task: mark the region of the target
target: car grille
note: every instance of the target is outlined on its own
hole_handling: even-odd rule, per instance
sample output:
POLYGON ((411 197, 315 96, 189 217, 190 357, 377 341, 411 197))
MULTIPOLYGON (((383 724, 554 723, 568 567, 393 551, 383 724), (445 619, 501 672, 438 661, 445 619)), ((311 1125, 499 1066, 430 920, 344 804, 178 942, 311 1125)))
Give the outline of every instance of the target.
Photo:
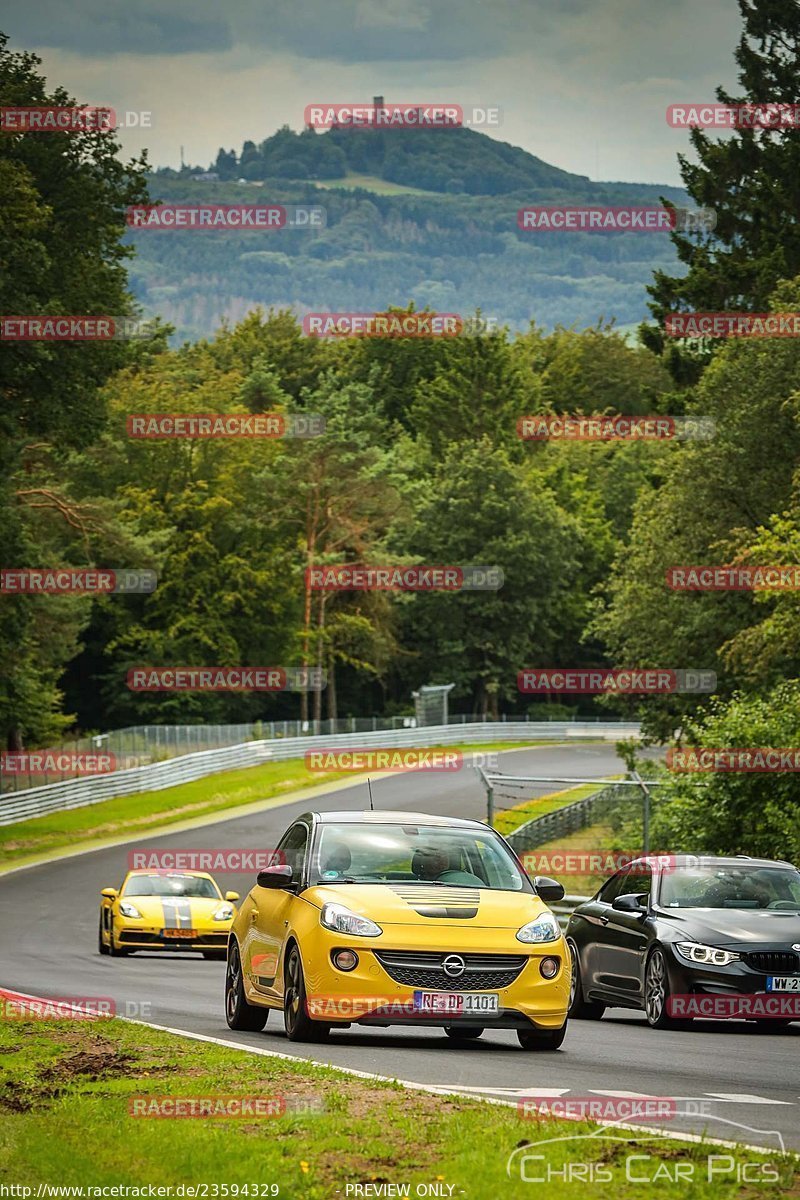
POLYGON ((750 952, 742 955, 743 959, 748 966, 755 970, 765 973, 794 973, 800 971, 800 956, 791 952, 750 952))
POLYGON ((396 951, 375 951, 376 958, 395 982, 412 987, 445 991, 490 990, 508 987, 516 980, 528 960, 527 955, 472 954, 468 953, 458 956, 464 959, 466 971, 454 979, 443 970, 442 963, 448 957, 448 953, 421 951, 406 952, 396 951))

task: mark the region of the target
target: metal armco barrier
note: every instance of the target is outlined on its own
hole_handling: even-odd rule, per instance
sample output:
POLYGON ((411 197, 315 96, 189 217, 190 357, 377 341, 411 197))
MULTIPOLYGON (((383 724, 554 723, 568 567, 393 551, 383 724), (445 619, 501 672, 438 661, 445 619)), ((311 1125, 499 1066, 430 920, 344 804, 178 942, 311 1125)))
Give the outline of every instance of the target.
POLYGON ((461 743, 476 744, 510 741, 564 740, 568 737, 613 740, 639 737, 640 725, 627 722, 480 722, 480 723, 379 731, 372 733, 296 737, 282 741, 257 741, 186 755, 156 763, 5 794, 0 799, 0 826, 34 818, 48 813, 91 805, 109 799, 168 788, 219 772, 301 757, 309 750, 339 749, 364 749, 426 747, 461 743))

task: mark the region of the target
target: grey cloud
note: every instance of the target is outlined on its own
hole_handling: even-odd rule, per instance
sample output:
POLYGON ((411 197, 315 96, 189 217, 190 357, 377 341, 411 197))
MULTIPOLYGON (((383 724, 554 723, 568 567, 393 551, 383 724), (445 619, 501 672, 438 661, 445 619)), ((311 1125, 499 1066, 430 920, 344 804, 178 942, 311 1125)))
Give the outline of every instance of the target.
POLYGON ((234 47, 263 47, 265 52, 343 63, 487 59, 512 52, 522 37, 556 27, 565 13, 576 12, 592 0, 563 0, 560 6, 548 0, 490 0, 408 0, 396 7, 376 0, 309 0, 301 6, 294 0, 229 0, 222 8, 213 0, 144 0, 126 4, 119 0, 74 0, 68 7, 63 0, 32 0, 4 24, 15 46, 57 48, 79 52, 89 57, 126 53, 152 55, 224 52, 234 47))
POLYGON ((168 6, 155 0, 137 0, 133 3, 124 3, 119 0, 76 0, 70 5, 61 0, 34 0, 26 5, 19 5, 13 15, 3 19, 2 26, 16 48, 63 48, 92 58, 127 53, 149 55, 222 52, 233 47, 233 37, 229 24, 210 6, 175 0, 168 6))

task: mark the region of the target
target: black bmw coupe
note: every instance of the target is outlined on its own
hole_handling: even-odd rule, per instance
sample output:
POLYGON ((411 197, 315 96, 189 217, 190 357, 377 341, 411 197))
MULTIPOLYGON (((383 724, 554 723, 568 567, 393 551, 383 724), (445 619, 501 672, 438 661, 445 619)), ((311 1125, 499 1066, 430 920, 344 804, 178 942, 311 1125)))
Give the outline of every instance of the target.
POLYGON ((752 858, 679 855, 637 859, 607 880, 593 898, 579 905, 570 916, 566 935, 573 962, 570 1017, 599 1019, 607 1007, 642 1009, 653 1028, 680 1027, 686 1019, 698 1016, 737 1015, 731 1005, 739 1005, 745 1017, 752 1011, 765 1029, 776 1030, 800 1018, 800 871, 790 863, 752 858))

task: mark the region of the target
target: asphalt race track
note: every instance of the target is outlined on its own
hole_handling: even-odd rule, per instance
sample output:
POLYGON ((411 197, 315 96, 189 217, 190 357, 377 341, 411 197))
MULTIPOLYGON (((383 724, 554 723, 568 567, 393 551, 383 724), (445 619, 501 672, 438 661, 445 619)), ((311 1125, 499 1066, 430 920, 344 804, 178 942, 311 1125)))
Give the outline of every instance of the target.
MULTIPOLYGON (((650 1096, 675 1098, 684 1114, 664 1126, 762 1146, 800 1149, 800 1023, 766 1034, 750 1023, 701 1021, 689 1032, 651 1031, 640 1013, 607 1012, 600 1022, 572 1021, 562 1049, 552 1054, 523 1053, 512 1031, 499 1031, 460 1047, 436 1030, 348 1030, 333 1034, 328 1045, 302 1047, 284 1039, 281 1015, 273 1012, 263 1034, 229 1032, 223 1016, 224 964, 190 956, 139 953, 123 960, 99 956, 97 949, 99 893, 102 886, 118 886, 126 868, 127 852, 134 846, 196 848, 272 847, 289 822, 309 804, 292 804, 158 838, 145 836, 129 846, 103 849, 0 876, 0 986, 40 996, 113 996, 121 1013, 147 1005, 152 1023, 397 1078, 511 1100, 535 1092, 565 1097, 650 1096)), ((452 773, 421 773, 383 778, 373 786, 376 806, 476 817, 485 816, 485 795, 473 770, 452 773)), ((612 746, 539 747, 501 755, 502 771, 543 775, 600 777, 622 770, 612 746)), ((335 793, 317 808, 366 807, 366 787, 359 785, 335 793)), ((253 876, 219 875, 221 888, 249 892, 253 876)), ((580 892, 579 882, 565 878, 566 892, 580 892)))

